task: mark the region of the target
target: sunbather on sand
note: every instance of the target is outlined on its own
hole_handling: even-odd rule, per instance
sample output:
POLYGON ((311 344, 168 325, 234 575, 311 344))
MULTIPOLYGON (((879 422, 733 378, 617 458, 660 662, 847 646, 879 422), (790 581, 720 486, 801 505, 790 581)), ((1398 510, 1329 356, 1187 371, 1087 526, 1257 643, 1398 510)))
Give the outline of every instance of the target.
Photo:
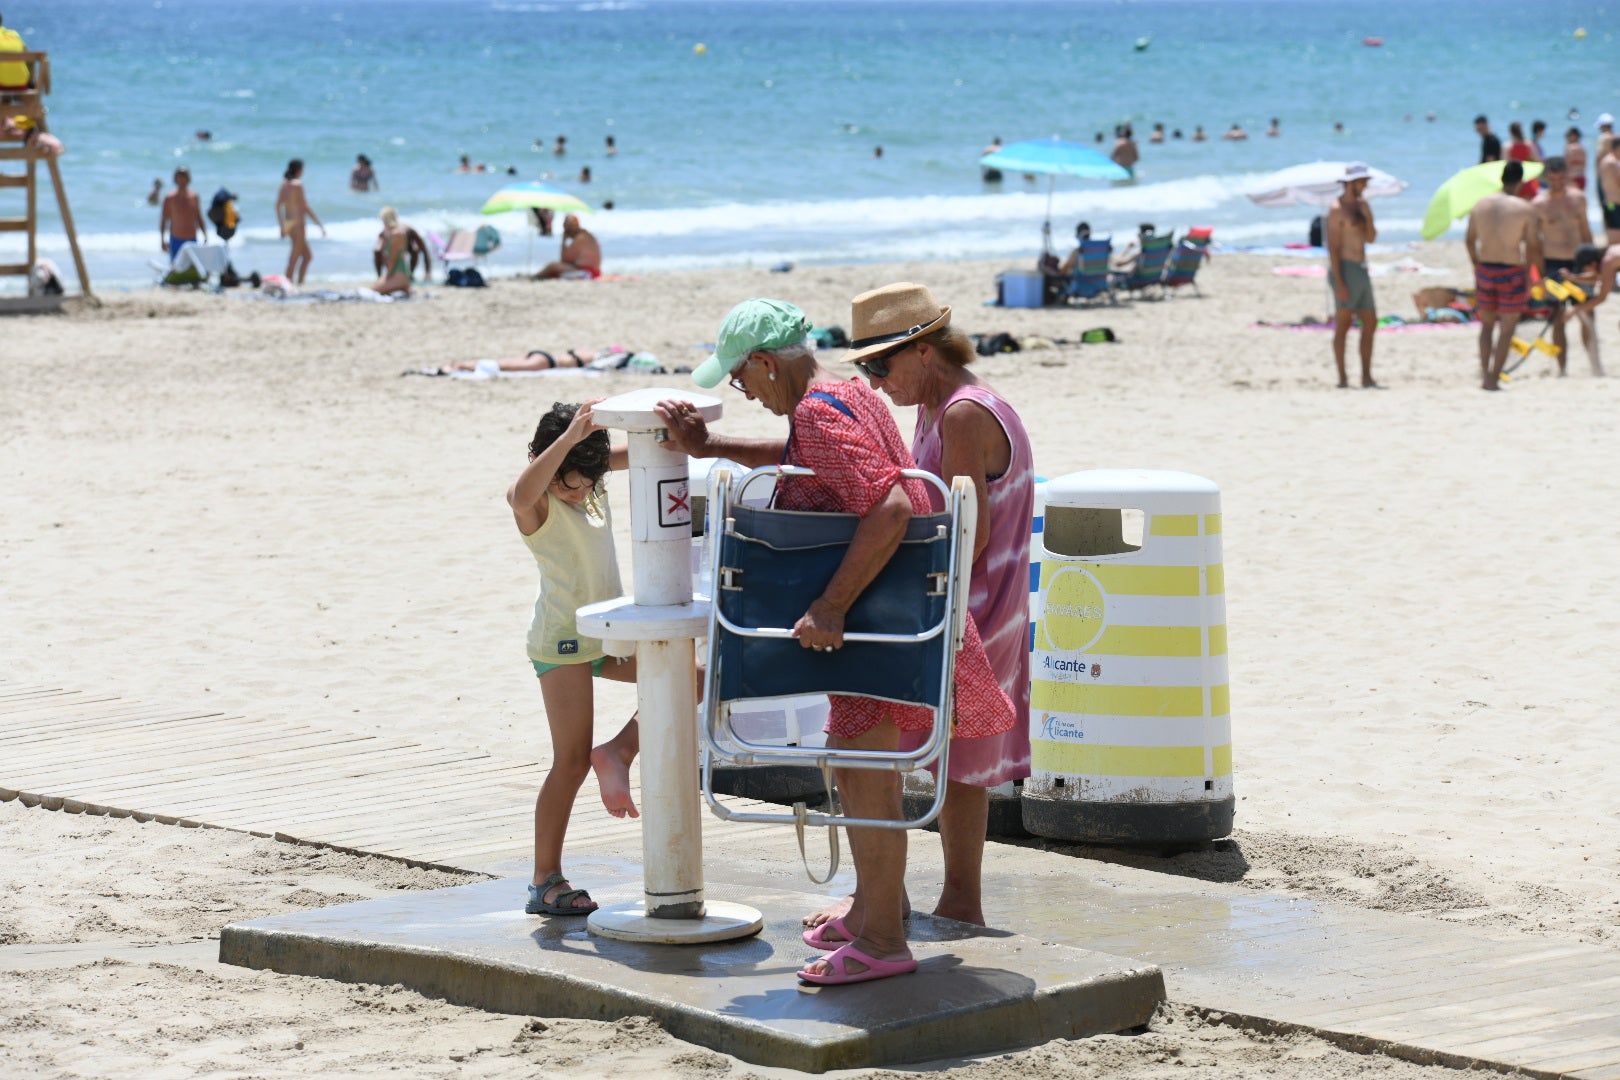
MULTIPOLYGON (((536 348, 521 357, 513 357, 495 360, 501 372, 519 372, 586 367, 598 356, 592 349, 570 349, 556 354, 536 348)), ((447 374, 456 371, 474 371, 482 364, 487 366, 488 360, 455 361, 436 370, 440 373, 447 374)))

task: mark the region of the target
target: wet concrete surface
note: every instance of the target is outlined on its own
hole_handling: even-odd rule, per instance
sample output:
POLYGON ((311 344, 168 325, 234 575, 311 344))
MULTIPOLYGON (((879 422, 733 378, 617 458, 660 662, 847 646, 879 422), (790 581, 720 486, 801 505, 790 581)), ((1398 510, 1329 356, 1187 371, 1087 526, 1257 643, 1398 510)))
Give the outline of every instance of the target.
MULTIPOLYGON (((1163 978, 1155 965, 918 914, 910 920, 908 934, 920 967, 916 973, 854 986, 816 987, 800 984, 795 973, 817 953, 801 941, 801 916, 821 905, 824 897, 779 888, 710 882, 712 897, 747 901, 765 913, 765 931, 751 939, 706 945, 660 946, 609 940, 589 934, 582 918, 524 915, 525 876, 430 892, 408 894, 231 925, 222 933, 219 956, 224 963, 357 982, 402 985, 458 1003, 509 1013, 608 1020, 633 1015, 650 1015, 675 1036, 754 1063, 808 1071, 899 1064, 994 1052, 1144 1025, 1164 995, 1163 978)), ((603 905, 639 899, 641 880, 633 864, 594 862, 573 868, 603 905)))

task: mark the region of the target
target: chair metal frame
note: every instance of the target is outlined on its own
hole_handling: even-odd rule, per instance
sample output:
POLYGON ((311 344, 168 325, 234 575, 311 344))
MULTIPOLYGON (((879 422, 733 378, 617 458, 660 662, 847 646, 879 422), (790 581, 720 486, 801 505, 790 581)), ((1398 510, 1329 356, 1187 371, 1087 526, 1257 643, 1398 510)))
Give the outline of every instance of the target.
POLYGON ((801 802, 792 813, 740 812, 718 801, 711 784, 714 761, 736 766, 770 764, 833 768, 857 768, 908 772, 936 763, 943 773, 948 767, 950 719, 954 703, 955 657, 964 639, 968 609, 968 588, 977 515, 976 491, 969 479, 958 476, 949 487, 936 475, 917 469, 904 470, 903 477, 929 482, 942 493, 949 518, 949 573, 945 582, 945 612, 939 622, 916 635, 867 632, 845 633, 847 642, 899 644, 941 640, 947 650, 942 668, 939 704, 929 740, 910 752, 774 746, 742 739, 730 725, 730 706, 720 700, 722 632, 742 637, 792 639, 791 627, 743 627, 722 615, 718 595, 727 580, 721 537, 735 534, 731 508, 755 480, 768 475, 780 478, 815 475, 813 470, 799 466, 775 465, 756 468, 738 479, 722 468, 712 478, 706 531, 715 538, 710 555, 715 600, 710 607, 709 651, 703 723, 702 789, 710 809, 722 820, 803 825, 903 829, 924 827, 935 820, 943 807, 947 784, 937 784, 934 802, 919 819, 852 818, 834 813, 809 812, 801 802))

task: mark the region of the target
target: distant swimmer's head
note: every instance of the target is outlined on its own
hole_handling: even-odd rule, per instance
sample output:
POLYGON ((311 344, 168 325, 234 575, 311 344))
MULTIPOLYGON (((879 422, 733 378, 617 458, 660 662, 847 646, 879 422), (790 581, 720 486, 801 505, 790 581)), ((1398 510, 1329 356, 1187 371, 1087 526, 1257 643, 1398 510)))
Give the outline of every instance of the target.
POLYGON ((1503 168, 1501 179, 1504 189, 1515 187, 1521 183, 1524 177, 1524 170, 1522 164, 1517 160, 1509 160, 1503 168))
POLYGON ((399 221, 398 215, 396 209, 392 207, 383 207, 379 213, 379 217, 385 227, 390 230, 397 228, 399 221))
POLYGON ((300 159, 291 159, 284 173, 284 180, 295 180, 301 177, 304 169, 304 162, 300 159))

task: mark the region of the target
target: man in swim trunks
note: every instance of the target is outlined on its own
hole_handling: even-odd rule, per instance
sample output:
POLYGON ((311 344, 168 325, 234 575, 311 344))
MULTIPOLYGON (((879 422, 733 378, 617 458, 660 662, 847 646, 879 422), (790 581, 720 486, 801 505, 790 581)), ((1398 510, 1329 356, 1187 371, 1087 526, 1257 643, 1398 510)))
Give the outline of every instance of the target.
POLYGON ((1620 243, 1620 156, 1616 156, 1617 142, 1611 134, 1606 141, 1600 139, 1597 170, 1598 178, 1598 193, 1608 244, 1620 243))
POLYGON ((558 260, 550 263, 535 275, 536 280, 554 279, 571 272, 583 272, 593 279, 600 277, 601 252, 599 244, 595 237, 581 226, 577 215, 569 214, 564 217, 562 243, 558 260))
POLYGON ((189 186, 191 178, 188 167, 180 166, 174 172, 175 189, 164 198, 160 218, 160 244, 166 251, 172 263, 182 245, 200 239, 206 240, 206 221, 200 209, 199 197, 189 186))
POLYGON ((1370 181, 1370 171, 1367 165, 1357 162, 1348 165, 1341 181, 1344 189, 1329 211, 1326 229, 1326 244, 1329 266, 1329 282, 1335 298, 1335 321, 1333 345, 1339 388, 1349 388, 1345 359, 1347 340, 1352 319, 1359 320, 1361 327, 1359 343, 1362 388, 1378 388, 1371 371, 1373 344, 1377 321, 1374 293, 1365 262, 1367 244, 1376 240, 1376 225, 1364 193, 1370 181))
POLYGON ((1476 309, 1482 322, 1479 343, 1483 390, 1500 390, 1500 379, 1516 327, 1528 304, 1528 267, 1542 261, 1533 207, 1516 195, 1523 179, 1523 166, 1515 160, 1504 165, 1502 191, 1479 199, 1470 214, 1466 237, 1467 252, 1476 272, 1476 309))
MULTIPOLYGON (((1569 173, 1565 159, 1556 156, 1545 159, 1543 178, 1545 186, 1531 203, 1535 216, 1535 229, 1542 255, 1542 277, 1549 281, 1562 281, 1573 273, 1575 253, 1579 246, 1593 242, 1584 196, 1568 184, 1569 173)), ((1567 374, 1567 340, 1562 305, 1552 317, 1552 341, 1558 351, 1557 362, 1560 377, 1567 374)))

